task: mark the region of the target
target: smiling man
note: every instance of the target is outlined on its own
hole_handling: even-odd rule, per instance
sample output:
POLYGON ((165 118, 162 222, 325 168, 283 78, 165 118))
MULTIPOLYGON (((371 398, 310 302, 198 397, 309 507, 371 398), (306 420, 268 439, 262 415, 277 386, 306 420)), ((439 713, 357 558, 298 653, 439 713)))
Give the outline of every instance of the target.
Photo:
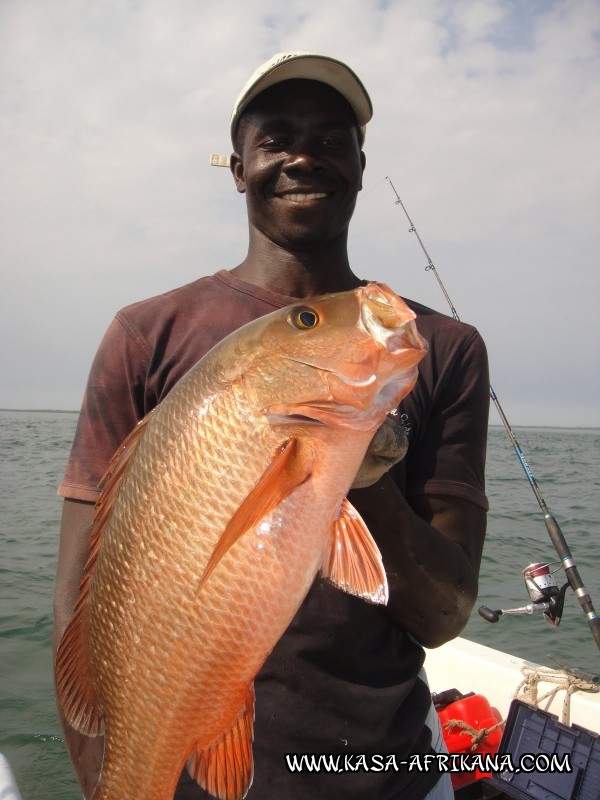
MULTIPOLYGON (((366 521, 382 552, 390 587, 390 603, 384 608, 370 605, 317 578, 298 613, 256 679, 255 774, 249 797, 253 800, 380 800, 452 798, 449 777, 408 769, 411 756, 434 753, 444 747, 422 668, 425 646, 436 646, 456 636, 466 623, 475 598, 486 520, 484 469, 489 385, 485 349, 477 331, 409 300, 420 332, 429 342, 429 354, 421 364, 418 383, 395 417, 378 431, 356 479, 349 499, 366 521)), ((109 327, 92 366, 71 455, 59 493, 65 496, 55 598, 55 643, 71 617, 87 553, 97 485, 112 454, 131 429, 217 341, 250 320, 307 297, 358 287, 368 276, 363 265, 350 266, 347 247, 348 229, 363 181, 365 128, 372 115, 371 100, 353 70, 335 59, 301 52, 277 55, 254 73, 235 104, 230 127, 234 151, 229 161, 236 188, 246 197, 249 231, 248 253, 240 265, 121 310, 109 327)), ((102 742, 79 736, 66 726, 65 735, 86 798, 91 795, 101 763, 102 742)), ((179 800, 209 797, 184 771, 175 797, 179 800)))
POLYGON ((340 277, 346 282, 342 288, 357 286, 359 282, 349 269, 346 244, 349 224, 362 183, 365 159, 360 146, 362 137, 353 112, 347 101, 331 87, 320 82, 298 79, 292 83, 286 81, 267 88, 246 106, 238 122, 234 119, 232 135, 237 149, 230 162, 238 190, 246 194, 250 235, 248 258, 236 269, 237 273, 257 280, 256 267, 268 273, 259 281, 268 286, 271 282, 265 256, 271 259, 273 245, 295 253, 311 253, 311 261, 316 250, 322 262, 330 260, 330 266, 318 270, 322 288, 339 288, 340 277))

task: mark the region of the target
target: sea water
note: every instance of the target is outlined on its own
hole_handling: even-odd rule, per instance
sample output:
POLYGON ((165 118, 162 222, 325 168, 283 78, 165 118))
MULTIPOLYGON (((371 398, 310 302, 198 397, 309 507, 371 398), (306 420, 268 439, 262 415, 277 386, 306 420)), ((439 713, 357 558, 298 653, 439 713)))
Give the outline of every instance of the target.
MULTIPOLYGON (((77 800, 81 798, 63 743, 54 702, 51 651, 52 597, 61 503, 55 492, 63 471, 78 416, 72 413, 0 411, 0 751, 9 758, 24 800, 77 800)), ((517 428, 515 432, 547 503, 558 520, 596 606, 600 611, 600 429, 517 428)), ((503 428, 490 427, 486 490, 491 504, 480 582, 479 602, 494 609, 524 606, 529 602, 520 570, 531 562, 557 560, 536 501, 503 428)), ((569 590, 560 627, 553 629, 539 616, 501 617, 497 624, 486 623, 474 612, 465 633, 468 638, 553 667, 552 656, 589 671, 599 672, 599 655, 580 607, 569 590)))

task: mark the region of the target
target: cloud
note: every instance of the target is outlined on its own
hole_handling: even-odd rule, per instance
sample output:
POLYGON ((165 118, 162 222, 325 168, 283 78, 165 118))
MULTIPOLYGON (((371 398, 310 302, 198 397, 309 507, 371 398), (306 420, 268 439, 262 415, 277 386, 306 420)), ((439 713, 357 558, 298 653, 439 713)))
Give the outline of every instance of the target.
POLYGON ((353 266, 360 275, 386 280, 404 294, 445 310, 442 296, 385 177, 391 176, 463 318, 479 326, 489 346, 495 387, 519 423, 600 425, 597 401, 599 340, 595 319, 600 287, 598 274, 599 102, 598 40, 600 9, 596 2, 426 2, 358 0, 326 5, 310 0, 200 3, 193 0, 88 3, 83 0, 56 0, 51 4, 7 1, 0 5, 2 98, 0 102, 2 317, 1 354, 4 374, 0 406, 78 407, 89 364, 102 332, 118 307, 241 261, 247 240, 243 197, 237 195, 227 171, 207 167, 210 152, 228 152, 228 121, 233 99, 253 69, 275 52, 290 49, 317 50, 348 60, 369 88, 376 109, 366 140, 367 171, 350 238, 353 266))

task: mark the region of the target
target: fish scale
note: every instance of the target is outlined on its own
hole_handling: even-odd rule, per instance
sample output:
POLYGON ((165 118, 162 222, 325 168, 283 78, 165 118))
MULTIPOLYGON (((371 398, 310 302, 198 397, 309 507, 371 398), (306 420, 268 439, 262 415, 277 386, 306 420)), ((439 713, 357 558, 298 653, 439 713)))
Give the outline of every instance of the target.
POLYGON ((321 565, 332 582, 375 603, 385 599, 387 586, 379 552, 364 524, 344 499, 375 429, 412 386, 426 346, 415 331, 412 312, 388 288, 373 284, 356 290, 309 301, 319 323, 314 331, 299 327, 293 306, 249 324, 216 347, 191 370, 127 441, 109 469, 99 504, 90 560, 76 614, 59 647, 56 666, 58 695, 68 718, 84 732, 94 732, 101 718, 105 728, 105 751, 101 777, 93 800, 171 800, 182 765, 189 759, 196 780, 223 800, 240 800, 252 779, 253 678, 296 612, 321 565))

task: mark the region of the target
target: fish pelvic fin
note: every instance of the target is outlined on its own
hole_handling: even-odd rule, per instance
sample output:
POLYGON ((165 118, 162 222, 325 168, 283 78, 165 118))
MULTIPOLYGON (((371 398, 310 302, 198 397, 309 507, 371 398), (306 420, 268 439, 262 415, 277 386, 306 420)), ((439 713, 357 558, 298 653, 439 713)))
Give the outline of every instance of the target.
POLYGON ((243 534, 255 526, 310 476, 311 472, 304 459, 299 457, 299 447, 297 439, 291 438, 280 447, 273 460, 232 517, 220 538, 207 564, 201 579, 196 598, 213 571, 232 546, 241 538, 243 534))
POLYGON ((380 551, 361 516, 348 500, 344 497, 338 519, 334 522, 321 568, 321 574, 340 589, 374 603, 387 604, 389 597, 388 585, 380 551))
POLYGON ((96 736, 104 733, 104 727, 102 710, 92 684, 89 662, 84 640, 85 609, 89 594, 91 581, 97 560, 104 530, 113 508, 123 477, 151 415, 147 414, 126 438, 113 456, 101 481, 102 491, 96 505, 93 525, 91 529, 88 557, 85 565, 73 616, 63 635, 57 651, 55 666, 55 680, 57 696, 66 718, 71 726, 81 733, 90 736, 96 736))
POLYGON ((253 775, 253 760, 252 747, 255 697, 253 684, 249 686, 244 705, 231 728, 206 748, 194 750, 187 763, 188 771, 201 787, 220 800, 240 800, 245 797, 252 783, 253 775))

